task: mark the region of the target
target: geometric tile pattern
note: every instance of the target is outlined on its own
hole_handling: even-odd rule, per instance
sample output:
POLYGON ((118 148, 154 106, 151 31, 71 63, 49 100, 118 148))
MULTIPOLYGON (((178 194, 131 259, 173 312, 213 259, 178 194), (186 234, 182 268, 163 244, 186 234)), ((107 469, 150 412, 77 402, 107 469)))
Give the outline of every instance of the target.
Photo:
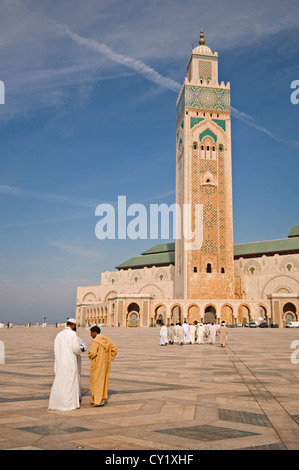
POLYGON ((254 446, 243 448, 237 449, 240 450, 287 450, 285 446, 281 443, 272 443, 274 444, 270 444, 264 445, 254 446))
POLYGON ((77 432, 88 431, 88 429, 86 428, 76 426, 72 427, 63 425, 44 425, 42 426, 33 426, 18 428, 18 429, 34 433, 41 435, 46 435, 65 434, 77 432))
POLYGON ((218 414, 220 420, 236 422, 253 425, 269 427, 273 427, 272 426, 268 418, 263 414, 254 413, 250 412, 234 410, 224 409, 218 409, 218 414))
POLYGON ((180 437, 196 440, 204 441, 208 442, 209 441, 245 437, 249 436, 258 435, 258 433, 244 431, 216 426, 208 425, 200 425, 202 426, 197 426, 178 428, 159 430, 155 432, 157 432, 174 435, 180 437))

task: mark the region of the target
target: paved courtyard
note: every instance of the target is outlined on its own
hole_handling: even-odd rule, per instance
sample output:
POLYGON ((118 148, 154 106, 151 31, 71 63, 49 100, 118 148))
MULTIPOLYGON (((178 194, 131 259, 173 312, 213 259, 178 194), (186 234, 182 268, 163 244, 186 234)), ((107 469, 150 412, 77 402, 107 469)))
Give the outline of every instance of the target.
MULTIPOLYGON (((218 343, 214 345, 170 345, 163 347, 159 346, 158 328, 139 329, 103 328, 103 333, 107 335, 118 345, 119 351, 111 369, 108 405, 102 408, 91 408, 89 390, 89 361, 86 353, 82 353, 82 402, 81 409, 69 412, 47 411, 48 399, 54 376, 53 367, 53 340, 61 328, 19 327, 0 329, 0 339, 5 344, 5 364, 0 366, 0 449, 88 450, 92 449, 113 450, 176 450, 180 451, 223 449, 281 449, 290 450, 299 449, 299 367, 296 363, 296 350, 291 348, 292 341, 298 340, 299 350, 299 329, 230 329, 227 347, 222 349, 218 343), (295 360, 291 361, 292 352, 295 360)), ((91 340, 88 329, 79 328, 77 333, 89 347, 91 340)))

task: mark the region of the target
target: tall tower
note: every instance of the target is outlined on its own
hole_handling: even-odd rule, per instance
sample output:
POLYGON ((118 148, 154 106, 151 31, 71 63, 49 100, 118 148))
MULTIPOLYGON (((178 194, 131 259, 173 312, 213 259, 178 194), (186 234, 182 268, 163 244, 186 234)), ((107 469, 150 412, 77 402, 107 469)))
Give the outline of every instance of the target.
MULTIPOLYGON (((176 203, 180 206, 182 215, 184 205, 191 208, 190 229, 197 234, 194 244, 188 247, 183 236, 176 239, 175 258, 175 297, 189 299, 234 299, 233 238, 231 151, 230 84, 218 83, 218 52, 213 53, 205 44, 203 32, 201 31, 199 45, 193 49, 187 66, 187 75, 182 86, 177 102, 176 155, 176 203), (196 208, 201 209, 196 219, 196 208)), ((183 234, 183 217, 181 217, 181 234, 183 234)))

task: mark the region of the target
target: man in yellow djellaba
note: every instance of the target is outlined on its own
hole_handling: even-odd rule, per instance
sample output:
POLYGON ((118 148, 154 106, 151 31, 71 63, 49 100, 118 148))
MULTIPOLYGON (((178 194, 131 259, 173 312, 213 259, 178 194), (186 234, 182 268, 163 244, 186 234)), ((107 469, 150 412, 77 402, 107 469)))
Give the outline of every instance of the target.
POLYGON ((91 406, 96 407, 100 407, 107 404, 108 394, 108 386, 111 362, 115 357, 117 353, 117 347, 108 337, 101 334, 101 330, 98 326, 94 326, 90 329, 90 333, 93 340, 88 353, 88 356, 91 361, 90 377, 91 397, 91 406))

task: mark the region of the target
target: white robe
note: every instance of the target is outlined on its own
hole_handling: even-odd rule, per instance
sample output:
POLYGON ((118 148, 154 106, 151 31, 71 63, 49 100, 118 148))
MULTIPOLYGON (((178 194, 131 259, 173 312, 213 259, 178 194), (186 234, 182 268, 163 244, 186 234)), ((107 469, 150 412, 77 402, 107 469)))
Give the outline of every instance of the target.
POLYGON ((210 343, 214 344, 216 339, 216 335, 217 329, 216 325, 211 325, 209 328, 209 343, 210 343))
POLYGON ((205 330, 204 326, 202 325, 200 325, 197 330, 197 340, 198 344, 204 344, 205 330))
POLYGON ((163 345, 168 344, 167 333, 167 328, 165 325, 161 327, 160 332, 160 345, 163 345))
POLYGON ((57 335, 54 342, 55 361, 54 366, 55 378, 51 390, 48 409, 64 411, 72 410, 80 407, 79 400, 79 387, 78 372, 77 355, 80 354, 80 348, 76 333, 71 328, 67 327, 57 335))
POLYGON ((184 336, 184 344, 189 344, 190 342, 190 338, 189 334, 190 328, 188 324, 186 323, 183 324, 184 336))
POLYGON ((196 329, 195 325, 190 325, 190 340, 191 344, 194 344, 195 343, 195 339, 196 329))

